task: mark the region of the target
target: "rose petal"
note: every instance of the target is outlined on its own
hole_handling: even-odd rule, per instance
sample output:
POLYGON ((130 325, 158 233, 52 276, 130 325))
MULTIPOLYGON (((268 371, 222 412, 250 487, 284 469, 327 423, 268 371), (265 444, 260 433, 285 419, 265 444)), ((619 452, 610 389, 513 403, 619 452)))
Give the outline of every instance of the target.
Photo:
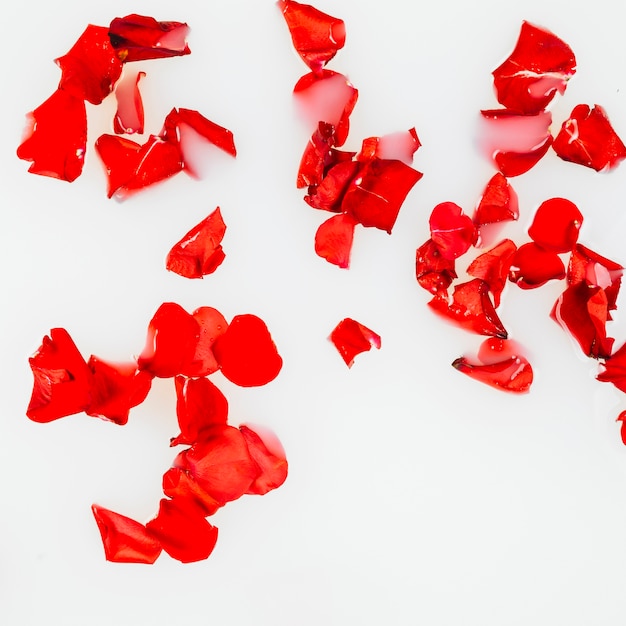
POLYGON ((224 502, 220 502, 216 500, 203 489, 194 479, 189 472, 180 468, 172 467, 163 475, 163 491, 165 495, 177 501, 187 500, 200 508, 205 516, 212 515, 224 505, 224 502))
POLYGON ((455 269, 455 263, 454 259, 447 259, 443 257, 439 248, 431 238, 416 250, 416 277, 420 286, 433 294, 437 294, 441 292, 447 294, 447 290, 453 281, 457 276, 455 269))
POLYGON ((429 221, 431 239, 439 249, 442 257, 449 260, 456 259, 467 251, 477 241, 477 232, 473 222, 468 216, 464 214, 462 208, 452 202, 444 202, 435 206, 431 213, 429 221))
POLYGON ((489 180, 476 209, 474 215, 473 220, 477 227, 487 224, 517 220, 519 216, 518 198, 516 193, 502 173, 498 172, 489 180))
POLYGON ((509 273, 509 269, 517 248, 514 242, 506 238, 493 248, 475 258, 468 268, 467 273, 471 276, 478 278, 486 282, 492 295, 495 309, 500 305, 500 297, 506 283, 509 273))
POLYGON ((347 366, 351 368, 357 355, 370 350, 373 347, 380 349, 381 345, 381 338, 378 334, 356 321, 350 318, 344 318, 333 330, 329 338, 340 354, 347 366))
POLYGON ((187 365, 184 372, 186 376, 201 377, 206 376, 218 370, 219 365, 213 353, 212 347, 216 339, 220 336, 225 333, 228 327, 228 323, 222 314, 214 308, 205 306, 197 309, 192 313, 193 318, 198 322, 200 328, 198 341, 196 347, 191 363, 187 365))
POLYGON ((602 382, 609 382, 622 392, 626 393, 626 343, 609 356, 602 365, 602 371, 595 377, 602 382))
POLYGON ((561 198, 551 198, 540 205, 529 228, 528 233, 535 243, 546 250, 558 253, 570 252, 575 246, 583 220, 583 216, 575 204, 568 200, 561 198))
MULTIPOLYGON (((334 212, 341 212, 343 199, 350 184, 360 169, 360 164, 356 161, 344 161, 336 164, 329 169, 320 184, 309 186, 308 195, 303 199, 313 208, 334 212)), ((336 153, 340 151, 333 151, 336 153)))
POLYGON ((318 229, 315 236, 315 250, 316 254, 330 263, 336 265, 341 268, 347 269, 350 264, 350 257, 356 221, 350 215, 342 213, 334 216, 323 222, 318 229))
POLYGON ((284 451, 277 438, 273 433, 258 427, 254 430, 245 425, 241 425, 239 429, 245 439, 251 457, 260 469, 260 474, 249 487, 247 494, 263 495, 281 486, 287 478, 288 466, 284 451))
POLYGON ((414 127, 406 131, 402 131, 385 135, 380 137, 371 137, 363 140, 361 151, 357 157, 358 161, 368 161, 374 158, 386 160, 398 160, 408 165, 412 165, 414 153, 422 146, 414 127))
POLYGON ((144 130, 144 112, 142 99, 138 87, 140 80, 146 76, 145 72, 140 71, 138 72, 127 72, 117 84, 115 88, 115 95, 117 103, 117 110, 114 119, 114 132, 117 134, 143 134, 144 130))
POLYGON ((562 280, 566 274, 564 264, 555 252, 545 250, 534 242, 530 242, 519 247, 512 257, 509 275, 509 279, 523 289, 531 289, 539 287, 550 280, 562 280))

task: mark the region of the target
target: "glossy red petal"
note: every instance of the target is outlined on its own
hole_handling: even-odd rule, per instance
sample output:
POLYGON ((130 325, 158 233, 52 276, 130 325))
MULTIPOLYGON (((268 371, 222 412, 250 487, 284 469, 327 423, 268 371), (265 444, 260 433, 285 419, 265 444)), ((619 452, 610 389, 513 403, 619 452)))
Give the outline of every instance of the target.
POLYGON ((609 382, 622 392, 626 393, 626 343, 610 355, 602 365, 602 371, 598 374, 597 379, 602 382, 609 382))
POLYGON ((626 147, 622 141, 613 129, 606 113, 602 107, 595 105, 592 110, 588 105, 582 104, 575 107, 569 117, 563 124, 553 143, 554 150, 561 159, 589 167, 597 171, 608 170, 617 166, 626 156, 626 147))
POLYGON ((132 519, 95 504, 91 508, 100 532, 105 552, 105 556, 108 561, 124 563, 139 563, 150 564, 154 563, 161 553, 162 549, 161 543, 148 531, 144 525, 132 519))
POLYGON ((378 137, 371 137, 363 140, 361 152, 357 155, 357 160, 362 161, 366 161, 376 158, 388 160, 398 160, 408 165, 412 165, 414 153, 422 146, 414 127, 406 131, 402 131, 378 137))
POLYGON ((416 279, 421 287, 433 294, 437 294, 441 292, 447 293, 448 288, 457 276, 455 269, 455 263, 454 259, 447 259, 443 257, 439 248, 430 238, 416 251, 416 279))
POLYGON ((558 253, 568 252, 573 249, 578 239, 579 231, 582 225, 583 217, 580 211, 573 202, 562 198, 552 198, 543 202, 536 211, 532 224, 529 228, 528 233, 535 243, 547 250, 558 253))
POLYGON ((341 207, 344 196, 351 182, 355 177, 360 168, 360 164, 356 161, 344 161, 332 166, 325 175, 320 184, 309 186, 308 195, 303 199, 313 208, 334 212, 341 212, 341 207))
POLYGON ((519 216, 519 211, 518 198, 516 193, 502 173, 498 172, 491 178, 487 184, 473 216, 473 220, 477 227, 487 224, 517 220, 519 216))
POLYGON ((120 77, 122 69, 122 64, 111 44, 106 27, 89 25, 67 54, 54 60, 63 72, 58 88, 72 95, 96 105, 101 103, 103 99, 111 93, 116 82, 120 77))
POLYGON ((200 326, 197 320, 176 303, 163 303, 156 312, 149 324, 147 338, 145 347, 138 359, 139 370, 145 370, 158 377, 165 378, 172 377, 185 372, 193 361, 200 334, 200 326))
POLYGON ((345 318, 334 328, 329 338, 334 345, 349 368, 353 365, 354 359, 357 355, 370 350, 373 347, 380 349, 381 345, 381 338, 378 334, 356 321, 350 318, 345 318))
POLYGON ((299 55, 313 72, 320 72, 324 65, 334 57, 339 49, 344 48, 346 32, 343 20, 328 15, 309 5, 299 3, 292 0, 278 0, 278 5, 285 19, 290 32, 294 47, 299 55))
POLYGON ((161 499, 158 515, 146 524, 146 528, 161 544, 163 548, 171 557, 184 563, 194 562, 206 559, 211 554, 217 541, 218 529, 207 521, 201 508, 194 503, 186 500, 177 500, 161 499))
POLYGON ((182 376, 176 376, 175 383, 177 400, 176 411, 180 431, 180 435, 171 440, 171 446, 182 444, 194 444, 211 433, 215 426, 226 426, 228 415, 228 402, 226 398, 218 388, 206 378, 190 378, 182 376))
POLYGON ((28 172, 71 182, 81 174, 85 156, 87 133, 87 121, 84 101, 62 90, 57 90, 52 96, 28 115, 28 126, 21 144, 17 150, 17 155, 20 159, 31 162, 28 172))
POLYGON ((486 282, 492 295, 495 309, 500 305, 500 297, 506 283, 508 277, 511 264, 517 249, 515 243, 509 239, 505 239, 491 249, 485 252, 474 259, 467 269, 467 273, 471 276, 478 278, 486 282))
POLYGON ((506 110, 481 110, 482 126, 480 140, 482 149, 493 162, 500 172, 507 178, 520 175, 531 169, 547 152, 553 140, 549 130, 552 119, 549 111, 543 111, 533 115, 522 115, 506 110))
POLYGON ((209 437, 204 438, 179 454, 175 460, 174 467, 186 471, 200 487, 216 501, 222 503, 233 501, 245 494, 253 483, 262 472, 251 456, 245 438, 239 430, 231 426, 224 426, 220 428, 215 428, 209 437))
POLYGON ((551 313, 551 317, 565 329, 578 343, 586 356, 605 359, 610 357, 614 340, 606 335, 606 323, 609 319, 608 302, 605 291, 598 287, 590 287, 584 283, 578 283, 567 288, 557 300, 551 313))
POLYGON ((125 74, 115 87, 115 95, 117 103, 117 110, 114 119, 114 132, 118 134, 143 134, 144 130, 144 110, 141 96, 138 85, 140 80, 146 76, 145 72, 140 71, 138 72, 125 72, 125 74))
POLYGON ((434 311, 461 327, 471 332, 483 335, 498 337, 503 339, 507 339, 507 332, 499 318, 489 297, 489 284, 483 280, 477 278, 468 282, 460 284, 455 287, 451 298, 447 298, 442 295, 435 296, 428 304, 434 311))
POLYGON ((443 258, 453 260, 464 254, 477 241, 477 231, 470 217, 464 214, 462 208, 452 202, 444 202, 435 206, 431 213, 429 221, 431 239, 437 246, 443 258))
POLYGON ((221 244, 226 228, 218 206, 210 215, 195 226, 179 241, 173 246, 166 258, 166 269, 187 278, 201 278, 214 272, 224 260, 225 256, 221 244))
POLYGON ((568 81, 576 70, 576 60, 574 54, 568 45, 551 32, 547 30, 524 21, 515 48, 509 57, 493 72, 497 101, 508 109, 524 114, 533 114, 542 111, 551 101, 557 92, 563 94, 568 81))
POLYGON ((515 393, 524 393, 528 391, 533 381, 533 371, 531 365, 525 357, 516 353, 511 354, 507 345, 508 341, 495 338, 491 338, 484 341, 480 351, 484 351, 484 346, 488 343, 488 349, 494 353, 500 353, 499 358, 491 358, 489 363, 484 363, 481 358, 473 359, 466 357, 460 357, 451 364, 457 370, 478 381, 498 389, 515 393))
POLYGON ((358 97, 358 90, 353 86, 345 75, 329 70, 322 70, 319 74, 311 73, 302 76, 296 84, 293 91, 296 104, 302 117, 310 127, 316 128, 320 121, 331 125, 335 128, 335 146, 339 147, 343 145, 349 133, 349 118, 356 104, 358 97))
POLYGON ((423 175, 418 171, 398 160, 384 160, 375 158, 363 165, 356 177, 350 184, 343 198, 342 207, 343 211, 349 214, 359 223, 367 227, 375 227, 391 233, 401 207, 406 197, 412 188, 423 175))
POLYGON ((197 483, 189 472, 180 468, 172 467, 163 475, 163 493, 170 498, 180 501, 185 500, 193 503, 200 508, 205 516, 213 515, 225 503, 216 500, 209 494, 197 483))
POLYGON ((349 267, 352 244, 356 222, 350 215, 342 213, 334 216, 323 222, 318 229, 315 236, 315 250, 316 254, 330 263, 344 269, 349 267))
POLYGON ((259 317, 249 314, 235 316, 232 320, 225 333, 218 337, 213 346, 213 352, 222 372, 227 379, 238 385, 246 387, 263 385, 275 379, 282 367, 282 359, 279 354, 265 323, 259 317))
POLYGON ((32 421, 44 423, 84 411, 91 404, 93 379, 92 373, 67 331, 62 328, 51 329, 49 336, 44 336, 41 346, 29 360, 34 379, 32 394, 26 414, 32 421))
POLYGON ((110 363, 92 355, 89 360, 88 365, 93 374, 91 400, 85 411, 88 415, 101 418, 122 425, 127 423, 130 409, 142 403, 150 390, 153 376, 147 371, 139 371, 136 362, 126 363, 110 363))
POLYGON ((187 376, 200 377, 206 376, 218 370, 219 366, 212 349, 214 343, 217 338, 225 333, 228 327, 228 323, 222 314, 214 308, 205 306, 197 309, 192 313, 193 318, 199 323, 199 336, 195 351, 191 362, 186 367, 183 373, 187 376))
POLYGON ((550 280, 562 280, 566 274, 564 264, 556 253, 542 248, 534 242, 530 242, 519 247, 512 257, 509 275, 509 279, 523 289, 531 289, 539 287, 550 280))
POLYGON ((253 482, 247 492, 248 494, 263 495, 279 487, 285 482, 288 472, 288 465, 283 448, 278 439, 272 432, 258 427, 252 428, 242 424, 239 429, 245 439, 251 457, 260 469, 260 474, 253 482))
POLYGON ((110 41, 120 59, 125 62, 153 59, 191 54, 185 38, 190 30, 187 24, 173 21, 166 21, 158 22, 154 18, 135 14, 131 14, 122 18, 115 18, 111 23, 108 30, 110 41))

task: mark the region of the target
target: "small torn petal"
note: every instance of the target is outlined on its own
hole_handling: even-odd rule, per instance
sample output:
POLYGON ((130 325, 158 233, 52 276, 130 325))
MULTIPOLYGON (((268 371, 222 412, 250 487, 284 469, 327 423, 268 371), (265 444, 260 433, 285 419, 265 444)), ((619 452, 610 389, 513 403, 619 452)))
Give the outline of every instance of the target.
POLYGON ((349 268, 350 262, 350 258, 356 222, 350 215, 342 213, 343 214, 335 215, 323 222, 318 229, 315 236, 315 250, 316 254, 330 263, 344 269, 349 268))
POLYGON ((492 295, 495 309, 499 306, 501 294, 508 278, 512 260, 516 252, 517 248, 514 242, 509 239, 505 239, 491 249, 476 257, 468 267, 467 272, 469 275, 482 280, 486 282, 492 295))
POLYGON ((385 135, 380 137, 371 137, 363 140, 361 152, 357 156, 357 161, 368 161, 374 158, 386 160, 398 160, 408 165, 412 165, 415 152, 422 146, 414 127, 406 131, 402 131, 385 135))
POLYGON ((497 172, 489 181, 476 208, 473 219, 474 222, 477 227, 487 224, 497 223, 505 221, 514 221, 518 219, 519 215, 519 209, 518 198, 516 193, 506 178, 501 172, 497 172))
POLYGON ((357 355, 370 350, 374 347, 379 350, 381 346, 381 338, 378 334, 351 318, 344 318, 333 330, 329 338, 337 350, 348 367, 351 368, 357 355))

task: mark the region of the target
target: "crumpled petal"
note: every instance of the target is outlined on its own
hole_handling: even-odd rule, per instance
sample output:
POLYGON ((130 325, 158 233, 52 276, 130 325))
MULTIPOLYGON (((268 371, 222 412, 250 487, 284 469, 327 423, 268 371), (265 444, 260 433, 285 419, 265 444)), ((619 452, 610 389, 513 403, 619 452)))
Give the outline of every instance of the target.
POLYGON ((602 364, 602 371, 595 377, 602 382, 609 382, 622 392, 626 393, 626 342, 608 357, 602 364))
POLYGON ((537 209, 528 233, 535 243, 546 250, 558 253, 570 252, 574 247, 578 239, 579 231, 583 222, 583 215, 573 202, 563 198, 552 198, 543 202, 537 209))
POLYGON ((415 152, 422 146, 414 127, 406 131, 402 131, 385 135, 366 138, 362 143, 362 148, 360 152, 357 156, 357 160, 365 162, 376 158, 387 160, 398 160, 408 165, 412 165, 415 152))
MULTIPOLYGON (((311 185, 304 200, 313 208, 334 212, 341 212, 343 199, 350 184, 355 177, 361 167, 358 161, 343 161, 334 165, 327 171, 319 184, 311 185)), ((340 153, 343 154, 353 154, 351 153, 340 153)), ((340 151, 333 151, 337 153, 340 151)))
POLYGON ((342 213, 333 216, 322 223, 318 229, 315 236, 315 252, 322 258, 332 264, 344 269, 348 268, 350 264, 350 258, 356 221, 348 214, 342 213))
POLYGON ((117 134, 143 134, 144 130, 144 111, 142 98, 138 87, 140 80, 146 76, 145 72, 140 71, 138 72, 125 72, 124 75, 115 87, 115 95, 117 103, 117 110, 114 119, 114 132, 117 134))
POLYGON ((179 502, 185 500, 191 502, 201 509, 203 514, 206 516, 212 515, 220 509, 225 503, 216 500, 201 487, 195 480, 189 471, 176 467, 172 467, 164 473, 162 483, 163 491, 166 496, 179 502))
POLYGON ((477 241, 477 232, 474 224, 470 217, 464 214, 462 208, 452 202, 444 202, 435 206, 431 213, 429 221, 431 239, 437 246, 443 258, 453 260, 464 254, 477 241))
POLYGON ((283 447, 274 433, 264 428, 255 426, 253 430, 250 426, 242 425, 238 428, 245 439, 251 457, 259 467, 260 473, 247 490, 247 494, 263 495, 279 487, 285 482, 288 472, 288 465, 283 447))
POLYGON ((512 260, 516 252, 517 248, 514 242, 509 239, 505 239, 489 250, 476 257, 468 267, 467 272, 470 276, 481 279, 487 283, 492 296, 495 308, 499 307, 501 294, 507 281, 512 260))
POLYGON ((161 543, 148 531, 144 525, 132 519, 98 505, 94 504, 92 510, 101 535, 106 559, 111 562, 128 563, 138 563, 153 564, 162 552, 161 543))
POLYGON ((519 216, 519 209, 518 198, 516 193, 506 178, 501 172, 497 172, 488 182, 476 209, 473 218, 474 223, 478 227, 487 224, 517 220, 519 216))
POLYGON ((561 259, 555 252, 544 249, 533 241, 519 247, 512 257, 509 275, 509 279, 523 289, 533 289, 541 286, 550 280, 560 280, 566 277, 565 267, 561 259))
POLYGON ((416 279, 421 287, 433 294, 437 294, 442 292, 447 296, 447 289, 457 277, 455 269, 455 260, 444 258, 437 244, 431 238, 416 250, 416 279))
POLYGON ((356 321, 350 318, 345 318, 334 328, 329 338, 336 348, 349 369, 354 364, 354 359, 357 355, 370 350, 373 347, 380 349, 381 345, 381 338, 378 334, 356 321))

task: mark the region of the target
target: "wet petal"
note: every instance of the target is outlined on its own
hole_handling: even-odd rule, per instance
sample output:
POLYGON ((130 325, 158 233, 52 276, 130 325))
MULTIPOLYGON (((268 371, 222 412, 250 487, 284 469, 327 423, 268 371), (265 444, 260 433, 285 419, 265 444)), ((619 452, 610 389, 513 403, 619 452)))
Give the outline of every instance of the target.
POLYGON ((564 263, 555 252, 544 249, 535 243, 531 242, 519 247, 512 258, 509 275, 509 279, 523 289, 537 288, 550 280, 562 280, 566 275, 564 263))
POLYGON ((163 476, 162 486, 164 494, 168 497, 180 501, 185 500, 194 504, 200 508, 205 516, 213 515, 216 511, 224 505, 224 502, 217 501, 200 486, 189 472, 181 468, 171 467, 163 476))
POLYGON ((114 121, 114 132, 117 134, 143 134, 144 130, 144 112, 142 100, 138 85, 140 80, 146 76, 145 72, 140 71, 138 72, 125 72, 125 74, 115 87, 115 95, 117 103, 117 109, 114 121))
POLYGON ((505 239, 498 244, 493 248, 476 257, 467 269, 467 273, 471 276, 478 278, 486 282, 492 295, 495 309, 500 305, 500 297, 506 283, 509 273, 510 266, 517 249, 515 243, 509 239, 505 239))
POLYGON ((597 375, 597 380, 604 382, 610 382, 619 390, 626 393, 626 343, 609 356, 601 366, 603 370, 597 375))
POLYGON ((455 263, 454 259, 448 259, 443 257, 439 248, 431 238, 416 250, 416 277, 419 284, 422 288, 434 294, 442 292, 446 295, 448 288, 457 276, 455 269, 455 263))
POLYGON ((355 177, 360 168, 360 164, 355 161, 346 161, 338 163, 330 168, 318 185, 309 186, 308 195, 303 199, 313 208, 334 212, 341 212, 341 207, 344 196, 350 184, 355 177))
POLYGON ((365 162, 375 158, 386 160, 398 160, 408 165, 413 164, 413 157, 416 151, 422 146, 414 127, 406 131, 402 131, 378 137, 371 137, 363 140, 361 152, 357 155, 357 160, 365 162))
POLYGON ((193 318, 199 323, 199 337, 191 363, 186 368, 184 374, 187 376, 199 377, 206 376, 218 370, 219 365, 213 353, 212 347, 217 338, 226 332, 228 324, 223 315, 217 310, 211 307, 204 307, 197 308, 192 314, 193 318))
POLYGON ((543 202, 537 210, 528 231, 529 235, 534 242, 546 250, 558 253, 570 252, 575 246, 583 220, 582 214, 573 202, 562 198, 552 198, 543 202))
POLYGON ((373 347, 380 349, 381 345, 381 338, 378 334, 356 321, 350 318, 344 318, 333 330, 329 338, 334 345, 349 368, 353 365, 354 359, 357 355, 370 350, 373 347))
POLYGON ((473 220, 477 227, 487 224, 517 220, 519 216, 518 198, 516 193, 502 173, 498 172, 489 180, 476 209, 474 215, 473 220))
POLYGON ((455 259, 464 254, 477 241, 477 232, 473 222, 468 216, 464 214, 462 208, 452 202, 444 202, 435 206, 431 213, 429 221, 431 239, 439 249, 442 257, 450 260, 455 259))
POLYGON ((283 448, 275 434, 268 430, 257 426, 253 428, 242 424, 239 428, 246 442, 251 457, 260 469, 260 473, 250 486, 247 492, 248 494, 263 495, 281 486, 287 478, 288 470, 288 465, 283 448))
POLYGON ((342 213, 334 216, 323 222, 318 229, 315 236, 315 251, 320 257, 325 259, 330 263, 345 269, 349 267, 351 250, 356 222, 350 215, 342 213))

